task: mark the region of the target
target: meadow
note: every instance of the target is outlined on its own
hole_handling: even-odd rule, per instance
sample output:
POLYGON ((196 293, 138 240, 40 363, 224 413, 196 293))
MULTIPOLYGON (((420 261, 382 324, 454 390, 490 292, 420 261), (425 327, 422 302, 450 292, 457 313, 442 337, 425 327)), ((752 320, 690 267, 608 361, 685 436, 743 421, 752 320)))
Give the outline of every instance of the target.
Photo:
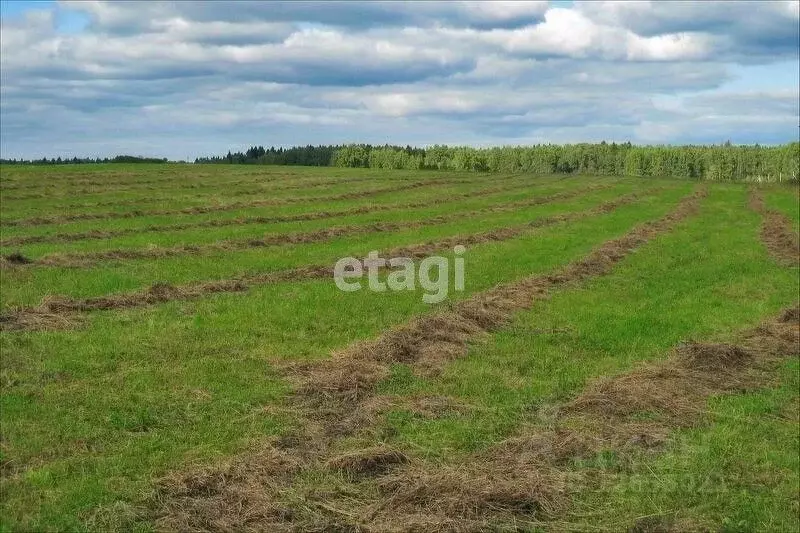
POLYGON ((142 164, 53 165, 0 167, 0 474, 0 531, 797 531, 800 526, 800 290, 798 185, 739 183, 616 176, 250 165, 142 164), (437 305, 425 304, 420 290, 341 292, 332 278, 336 260, 377 250, 384 257, 452 257, 456 245, 465 245, 465 288, 437 305))

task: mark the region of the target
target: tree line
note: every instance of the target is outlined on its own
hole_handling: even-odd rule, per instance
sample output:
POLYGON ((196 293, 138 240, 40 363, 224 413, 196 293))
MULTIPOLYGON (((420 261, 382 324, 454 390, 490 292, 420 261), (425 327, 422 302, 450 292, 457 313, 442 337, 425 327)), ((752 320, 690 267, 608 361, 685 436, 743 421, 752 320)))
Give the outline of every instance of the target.
POLYGON ((602 142, 565 145, 545 145, 483 148, 436 145, 427 148, 358 144, 282 148, 254 146, 244 152, 230 153, 221 157, 198 158, 195 163, 218 163, 328 166, 356 168, 448 170, 509 173, 524 172, 547 174, 574 173, 623 176, 664 177, 720 181, 797 181, 800 173, 800 143, 796 142, 777 146, 733 145, 641 146, 602 142))
MULTIPOLYGON (((800 174, 800 141, 774 146, 722 144, 718 145, 646 146, 602 142, 565 145, 545 145, 480 148, 438 145, 423 147, 361 144, 278 147, 251 146, 243 152, 229 152, 223 156, 200 157, 195 160, 195 164, 246 164, 328 166, 356 168, 446 170, 513 173, 520 172, 543 174, 584 174, 651 177, 671 177, 689 179, 721 181, 797 181, 800 174)), ((34 160, 0 159, 0 163, 35 165, 97 163, 165 163, 168 159, 121 155, 111 158, 45 158, 34 160)))
POLYGON ((280 165, 323 166, 330 166, 336 152, 346 146, 312 146, 308 145, 288 148, 274 147, 266 148, 262 146, 252 146, 244 152, 229 152, 224 156, 217 156, 197 158, 194 163, 206 164, 210 163, 225 164, 257 164, 280 165))
POLYGON ((75 157, 62 159, 59 155, 59 157, 49 159, 46 157, 39 159, 4 159, 0 158, 0 164, 7 165, 44 165, 77 164, 127 163, 164 163, 168 162, 168 158, 155 158, 125 155, 119 155, 112 158, 81 158, 75 157))

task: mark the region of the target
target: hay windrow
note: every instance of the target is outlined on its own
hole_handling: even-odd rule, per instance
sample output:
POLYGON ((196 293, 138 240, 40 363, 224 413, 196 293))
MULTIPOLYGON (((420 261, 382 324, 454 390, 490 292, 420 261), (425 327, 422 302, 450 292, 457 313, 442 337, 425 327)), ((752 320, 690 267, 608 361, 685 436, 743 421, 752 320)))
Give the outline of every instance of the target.
POLYGON ((413 462, 379 479, 380 500, 369 505, 371 512, 368 526, 378 530, 415 531, 415 520, 424 517, 424 530, 449 531, 483 530, 523 523, 546 526, 568 508, 570 494, 582 490, 591 490, 596 480, 581 474, 570 466, 574 459, 587 458, 601 451, 659 450, 674 429, 696 425, 705 418, 707 400, 712 396, 756 388, 767 384, 770 369, 784 357, 800 355, 800 330, 796 324, 787 325, 779 319, 742 334, 730 344, 689 342, 679 345, 667 361, 648 363, 613 378, 603 378, 588 385, 575 399, 556 410, 556 418, 547 423, 547 428, 524 426, 518 434, 454 465, 435 465, 413 462), (776 335, 782 337, 791 336, 794 341, 788 352, 782 343, 763 342, 776 335), (645 412, 661 415, 644 423, 635 416, 645 412))
POLYGON ((685 367, 691 368, 724 372, 733 367, 740 367, 753 358, 752 354, 739 346, 722 343, 716 344, 692 342, 687 342, 677 348, 678 355, 682 358, 685 367))
POLYGON ((311 448, 301 439, 282 453, 301 460, 282 466, 265 481, 262 472, 273 468, 273 455, 266 455, 266 466, 254 465, 252 455, 241 456, 233 469, 229 462, 216 469, 171 476, 171 483, 162 484, 154 508, 160 530, 261 531, 444 531, 448 532, 550 528, 568 511, 572 494, 593 488, 599 479, 572 468, 573 461, 610 449, 625 454, 636 449, 657 453, 674 429, 695 425, 704 419, 706 403, 711 396, 763 385, 763 374, 783 357, 800 355, 800 327, 777 319, 722 344, 692 342, 678 345, 667 360, 643 364, 621 375, 592 382, 573 400, 555 408, 545 425, 522 425, 516 434, 488 448, 465 457, 453 464, 424 461, 382 444, 342 453, 334 451, 334 441, 317 440, 311 448), (344 473, 350 481, 345 490, 319 489, 298 483, 296 475, 321 469, 344 473), (777 343, 761 343, 771 335, 790 335, 797 341, 790 353, 776 349, 777 343), (634 415, 655 410, 664 416, 643 422, 634 415))
MULTIPOLYGON (((554 410, 554 418, 548 419, 547 427, 525 426, 515 436, 453 464, 436 464, 419 460, 384 445, 343 453, 333 451, 342 435, 332 435, 325 426, 343 414, 334 407, 323 413, 308 411, 308 424, 314 427, 314 439, 299 439, 287 445, 290 450, 297 449, 304 462, 299 472, 323 469, 343 472, 351 479, 346 490, 317 489, 297 484, 296 471, 276 476, 279 486, 267 485, 263 492, 269 514, 245 521, 237 497, 245 483, 235 481, 229 494, 215 490, 210 497, 198 496, 199 502, 182 502, 178 510, 200 506, 199 515, 179 514, 177 523, 169 496, 160 499, 157 509, 159 524, 181 524, 183 530, 370 531, 477 531, 546 527, 567 510, 572 492, 592 486, 592 482, 570 469, 571 459, 590 456, 600 450, 640 448, 658 449, 673 428, 694 424, 703 417, 705 403, 710 396, 762 384, 761 371, 781 357, 798 354, 798 323, 775 320, 742 335, 740 342, 728 344, 686 343, 678 346, 667 361, 646 364, 617 377, 591 383, 574 400, 554 410), (635 417, 642 411, 663 411, 664 416, 645 423, 635 417), (204 500, 208 498, 215 514, 225 527, 208 523, 204 500), (792 338, 795 342, 790 352, 781 351, 792 338), (235 501, 233 509, 221 507, 219 503, 235 501), (638 394, 627 393, 634 385, 638 394), (768 342, 778 336, 782 342, 768 342), (305 442, 315 441, 310 449, 305 442)), ((377 374, 387 366, 370 358, 381 354, 358 344, 349 357, 337 356, 341 370, 367 367, 377 374)), ((393 404, 361 386, 353 399, 380 411, 393 404)), ((333 405, 324 389, 317 389, 318 405, 333 405)), ((797 310, 785 312, 782 317, 795 317, 797 310)), ((318 362, 319 368, 332 369, 327 362, 318 362)), ((398 351, 409 357, 406 345, 398 351)), ((666 228, 655 222, 650 228, 666 228)))
POLYGON ((564 491, 559 479, 547 465, 533 465, 524 460, 507 457, 503 462, 481 461, 472 461, 456 466, 433 469, 413 465, 394 475, 385 476, 379 483, 382 499, 381 512, 373 514, 373 521, 391 521, 394 515, 438 515, 444 518, 471 521, 498 517, 493 515, 516 515, 524 520, 531 521, 551 516, 563 506, 563 500, 559 497, 564 491))
POLYGON ((663 362, 647 364, 619 376, 599 379, 586 387, 582 393, 563 408, 566 415, 589 416, 603 419, 613 427, 631 423, 633 415, 647 413, 660 415, 659 424, 676 427, 693 424, 703 416, 705 401, 713 395, 749 390, 765 385, 767 374, 763 371, 782 358, 800 355, 800 328, 797 323, 782 322, 783 316, 797 312, 797 307, 783 312, 782 316, 739 335, 736 343, 702 343, 692 341, 678 345, 670 358, 663 362))
POLYGON ((791 220, 785 215, 766 207, 761 190, 754 188, 750 189, 749 207, 760 214, 763 218, 760 235, 762 241, 771 255, 778 261, 789 266, 798 266, 800 262, 800 237, 793 229, 791 220))
POLYGON ((449 195, 445 198, 435 198, 427 200, 402 204, 378 205, 370 205, 335 211, 320 211, 293 215, 271 216, 251 216, 174 224, 156 225, 149 225, 142 228, 135 228, 115 230, 92 230, 84 232, 66 233, 57 233, 50 235, 36 235, 12 237, 0 240, 0 246, 12 246, 42 243, 62 243, 89 240, 107 239, 143 233, 179 231, 189 229, 209 227, 219 227, 254 224, 268 224, 273 223, 317 220, 378 212, 428 207, 445 204, 455 200, 473 197, 477 194, 486 195, 534 187, 543 183, 533 184, 524 183, 507 186, 497 186, 474 192, 449 195))
MULTIPOLYGON (((681 201, 674 211, 657 221, 643 224, 622 237, 605 243, 584 258, 565 267, 553 274, 531 277, 496 287, 457 304, 451 311, 418 318, 392 329, 376 339, 355 344, 325 363, 315 366, 301 386, 301 392, 312 397, 320 390, 336 392, 341 400, 345 401, 360 397, 366 384, 363 380, 353 381, 353 391, 348 386, 348 372, 338 367, 351 367, 354 361, 386 364, 391 363, 408 363, 427 373, 435 373, 447 363, 465 354, 470 343, 479 340, 481 336, 505 324, 514 312, 530 307, 536 299, 546 298, 549 292, 557 287, 609 272, 611 268, 633 250, 657 235, 670 229, 677 223, 695 212, 699 199, 705 195, 705 189, 681 201)), ((379 372, 375 372, 373 385, 382 379, 379 372)))
POLYGON ((793 324, 800 323, 800 308, 795 307, 785 310, 781 315, 779 319, 779 323, 789 323, 793 324))
MULTIPOLYGON (((235 180, 222 183, 205 183, 201 182, 182 184, 170 184, 167 190, 190 190, 206 188, 214 190, 221 186, 226 188, 226 195, 239 194, 268 193, 276 191, 311 189, 328 186, 344 185, 366 181, 377 181, 373 176, 345 179, 316 180, 304 182, 294 182, 289 184, 266 188, 261 186, 277 182, 276 180, 250 179, 235 180), (248 186, 238 189, 230 189, 241 186, 248 186)), ((57 195, 45 193, 32 193, 24 195, 13 196, 3 195, 4 200, 14 201, 41 198, 70 198, 76 195, 86 196, 97 194, 106 194, 126 191, 155 190, 163 192, 164 188, 148 185, 140 186, 129 184, 121 187, 105 188, 86 188, 73 190, 66 194, 57 195)), ((134 205, 144 202, 148 203, 162 201, 170 201, 169 197, 150 197, 122 200, 115 200, 95 202, 66 204, 60 207, 68 208, 105 207, 128 205, 134 205)))
MULTIPOLYGON (((140 516, 159 531, 464 531, 560 529, 575 491, 595 487, 590 465, 599 451, 615 451, 623 464, 628 453, 657 453, 675 429, 703 421, 708 397, 752 388, 767 382, 770 365, 797 347, 797 309, 740 337, 713 344, 690 340, 676 347, 666 362, 643 364, 619 376, 591 382, 569 402, 547 405, 522 395, 506 405, 465 406, 450 398, 386 396, 380 390, 420 391, 437 390, 412 380, 405 382, 406 372, 435 374, 468 351, 469 346, 510 323, 515 313, 552 294, 611 272, 640 247, 667 231, 680 231, 684 222, 700 205, 697 197, 681 200, 675 212, 652 222, 638 225, 622 237, 600 244, 589 254, 552 273, 528 277, 493 288, 429 316, 418 317, 376 338, 347 347, 328 360, 281 368, 298 388, 277 406, 269 393, 235 408, 234 419, 262 425, 251 414, 282 413, 280 424, 292 424, 287 433, 213 466, 192 466, 158 480, 149 511, 140 516), (487 417, 474 434, 452 434, 480 446, 519 419, 524 422, 507 440, 477 452, 451 456, 436 430, 469 423, 473 408, 487 417), (393 433, 411 417, 411 432, 427 431, 427 435, 407 441, 393 433), (430 424, 415 417, 444 418, 430 424), (438 443, 432 450, 424 446, 427 438, 438 443)), ((81 317, 83 312, 141 306, 246 290, 260 283, 330 276, 330 266, 320 265, 230 279, 178 285, 160 282, 138 292, 83 299, 51 297, 42 302, 42 309, 61 317, 81 317)), ((517 228, 502 228, 466 237, 471 243, 503 241, 539 227, 611 211, 625 199, 582 212, 548 217, 517 228)), ((406 256, 419 257, 464 240, 456 238, 401 248, 406 256)), ((641 530, 678 527, 667 512, 651 520, 640 518, 631 524, 641 530)), ((102 529, 102 520, 83 522, 90 529, 102 529)), ((196 390, 177 391, 193 401, 196 390)), ((448 381, 442 390, 461 390, 448 381)), ((8 340, 24 342, 27 336, 11 336, 8 340)), ((225 396, 214 389, 215 400, 225 396)), ((580 226, 592 228, 594 220, 580 226)))
POLYGON ((375 476, 387 474, 395 466, 408 463, 409 459, 404 453, 384 446, 362 449, 340 454, 328 460, 325 465, 328 469, 340 471, 352 476, 375 476))
MULTIPOLYGON (((303 181, 307 179, 310 184, 321 180, 312 180, 304 174, 292 173, 268 173, 262 175, 257 173, 248 175, 252 177, 237 180, 225 181, 194 181, 187 183, 176 183, 173 176, 159 178, 112 180, 63 179, 56 183, 44 184, 40 183, 0 184, 0 191, 58 189, 65 187, 97 187, 108 186, 137 187, 144 184, 149 190, 153 184, 169 184, 171 188, 185 188, 190 189, 208 187, 230 186, 240 184, 251 184, 256 185, 277 183, 300 176, 303 181)), ((463 183, 486 181, 496 182, 518 178, 523 174, 517 173, 511 173, 504 175, 475 174, 471 176, 457 179, 463 183)), ((363 177, 347 177, 327 178, 327 184, 332 185, 374 180, 374 175, 363 177)), ((192 178, 204 178, 213 174, 199 174, 192 178)), ((561 176, 553 179, 563 180, 568 176, 561 176)), ((293 186, 298 181, 293 181, 287 186, 293 186)), ((115 188, 113 192, 120 190, 115 188)))
POLYGON ((55 253, 46 255, 36 259, 30 259, 17 252, 4 257, 10 264, 17 265, 79 268, 89 268, 105 261, 116 261, 150 259, 206 254, 223 251, 233 251, 289 244, 304 244, 324 242, 335 238, 365 234, 421 228, 448 223, 485 214, 512 211, 516 209, 550 203, 588 194, 609 187, 601 185, 592 187, 544 196, 538 196, 528 200, 508 202, 501 204, 450 215, 441 215, 426 219, 403 222, 374 223, 362 225, 332 227, 308 232, 297 232, 268 235, 262 238, 229 239, 206 244, 188 245, 181 245, 170 247, 124 248, 99 252, 65 253, 55 253))
POLYGON ((263 531, 271 525, 277 527, 292 519, 292 509, 280 502, 279 489, 291 476, 300 470, 301 464, 297 459, 272 447, 266 448, 213 468, 195 468, 185 472, 162 478, 157 483, 156 504, 160 509, 159 516, 154 522, 157 531, 263 531))
POLYGON ((86 220, 105 220, 153 216, 184 215, 202 214, 235 210, 246 208, 305 203, 321 202, 365 198, 383 194, 436 186, 447 185, 451 181, 443 180, 427 180, 389 187, 363 191, 359 191, 323 197, 303 197, 241 201, 217 205, 198 206, 186 208, 161 210, 137 210, 125 212, 85 213, 79 213, 45 216, 3 221, 2 226, 36 226, 86 220))
MULTIPOLYGON (((23 190, 60 188, 65 186, 70 187, 83 187, 90 186, 94 187, 105 186, 115 186, 119 185, 124 186, 161 184, 165 183, 174 184, 176 179, 172 176, 167 176, 159 178, 137 179, 133 180, 128 179, 118 180, 107 179, 101 180, 80 178, 76 179, 61 178, 58 183, 51 183, 47 184, 39 183, 21 183, 14 185, 3 185, 1 189, 5 191, 16 190, 23 190)), ((261 176, 255 179, 261 182, 270 182, 286 178, 284 174, 276 176, 261 176)), ((213 185, 209 183, 199 182, 194 182, 186 185, 192 186, 201 184, 213 185)), ((208 177, 210 174, 198 174, 193 177, 208 177)), ((216 181, 214 185, 220 185, 216 181)), ((223 181, 223 186, 227 183, 223 181)))
MULTIPOLYGON (((242 292, 253 286, 289 281, 297 281, 332 277, 333 265, 313 265, 284 270, 254 274, 235 279, 206 282, 195 282, 171 287, 168 294, 160 288, 161 296, 154 294, 153 288, 113 295, 80 299, 73 299, 57 296, 51 296, 42 301, 38 306, 13 308, 0 315, 0 329, 16 330, 23 329, 19 324, 35 324, 37 319, 32 318, 58 313, 71 313, 140 307, 173 300, 187 300, 221 292, 242 292)), ((400 247, 381 252, 383 256, 421 258, 452 247, 458 244, 474 244, 507 240, 521 235, 533 228, 594 216, 608 204, 619 206, 634 202, 644 193, 633 193, 584 211, 540 219, 525 225, 469 235, 458 236, 416 245, 400 247)), ((489 320, 495 311, 490 309, 482 309, 480 304, 471 313, 482 320, 489 320)))

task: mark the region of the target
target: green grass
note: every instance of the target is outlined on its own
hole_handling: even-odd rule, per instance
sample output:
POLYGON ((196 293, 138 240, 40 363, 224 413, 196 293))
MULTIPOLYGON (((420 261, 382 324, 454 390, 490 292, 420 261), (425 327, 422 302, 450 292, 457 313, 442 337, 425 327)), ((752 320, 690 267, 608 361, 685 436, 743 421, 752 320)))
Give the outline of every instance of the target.
POLYGON ((468 357, 454 363, 440 380, 428 381, 410 378, 408 372, 398 367, 395 379, 383 385, 386 393, 421 393, 450 395, 480 406, 473 415, 430 421, 404 418, 400 413, 392 422, 400 440, 430 455, 444 456, 475 450, 495 441, 516 427, 525 413, 542 404, 568 399, 593 376, 620 373, 638 361, 662 357, 668 349, 682 340, 728 334, 795 302, 800 286, 797 269, 781 268, 773 262, 757 241, 759 217, 741 210, 747 197, 742 189, 714 188, 700 216, 683 222, 679 230, 641 249, 607 276, 590 282, 584 289, 565 291, 519 315, 512 326, 494 336, 490 342, 473 347, 468 357))
POLYGON ((778 385, 761 391, 713 398, 708 405, 708 422, 700 427, 675 432, 670 438, 665 450, 655 458, 642 455, 626 459, 624 465, 612 463, 602 471, 602 485, 577 497, 573 513, 576 522, 585 524, 588 529, 617 529, 631 526, 637 517, 655 516, 665 523, 692 525, 725 532, 778 531, 797 531, 800 508, 798 501, 798 481, 800 438, 798 434, 798 408, 800 384, 800 369, 797 358, 784 363, 777 376, 778 385))
POLYGON ((800 232, 800 199, 796 188, 781 187, 768 190, 765 195, 765 199, 767 207, 779 211, 788 217, 792 221, 795 232, 800 232))
MULTIPOLYGON (((271 414, 263 410, 286 385, 273 378, 268 361, 278 358, 319 358, 355 340, 370 337, 385 328, 427 310, 418 293, 380 294, 361 291, 348 301, 348 314, 341 313, 341 295, 328 280, 261 287, 247 295, 222 295, 205 300, 116 313, 95 313, 89 330, 2 336, 4 353, 21 354, 7 360, 13 394, 7 395, 3 410, 13 422, 5 429, 16 444, 11 454, 27 464, 48 453, 48 461, 18 483, 7 487, 9 495, 44 491, 49 486, 54 510, 32 522, 37 526, 53 522, 60 513, 75 517, 87 507, 115 502, 116 492, 102 491, 109 469, 122 469, 126 478, 134 478, 124 494, 141 494, 153 473, 198 458, 207 460, 280 427, 271 414), (93 453, 75 448, 75 442, 102 442, 102 449, 93 453), (376 316, 369 312, 378 305, 388 310, 376 316), (40 478, 56 485, 38 486, 40 478), (75 412, 85 415, 76 422, 75 412), (71 479, 77 469, 80 479, 71 479)), ((585 253, 591 246, 665 210, 671 205, 663 198, 641 206, 630 206, 579 227, 595 231, 578 231, 568 226, 513 241, 470 249, 470 291, 480 290, 508 278, 553 268, 585 253), (505 252, 513 259, 499 268, 489 259, 505 252)))
MULTIPOLYGON (((589 208, 614 197, 614 191, 606 191, 565 201, 523 208, 512 212, 491 213, 421 228, 374 233, 338 238, 327 242, 279 246, 233 251, 218 251, 204 256, 202 261, 191 255, 171 257, 148 261, 141 260, 103 263, 89 269, 47 267, 10 270, 6 275, 7 282, 0 289, 4 306, 38 304, 48 293, 77 297, 88 297, 142 288, 157 280, 177 284, 198 280, 226 279, 246 274, 266 272, 307 265, 333 264, 338 258, 352 256, 364 257, 370 250, 383 250, 403 245, 421 243, 458 235, 487 231, 491 229, 524 224, 541 217, 589 208)), ((667 197, 675 198, 682 193, 679 188, 669 192, 667 197)))
MULTIPOLYGON (((56 331, 0 332, 0 414, 3 469, 0 529, 7 531, 150 530, 152 526, 144 509, 157 477, 196 464, 215 464, 299 423, 277 408, 292 388, 275 362, 319 360, 357 341, 372 338, 392 326, 448 306, 423 304, 420 292, 340 293, 329 279, 255 286, 245 293, 223 294, 141 308, 90 313, 81 328, 56 331)), ((760 217, 747 209, 745 186, 714 184, 700 212, 636 251, 606 276, 561 291, 516 316, 513 323, 471 348, 468 356, 450 364, 439 378, 420 379, 405 365, 396 365, 379 392, 392 395, 446 394, 475 407, 467 413, 428 420, 395 410, 382 421, 390 443, 430 460, 451 462, 509 436, 523 423, 536 425, 536 408, 565 402, 595 377, 623 372, 639 361, 660 359, 682 338, 723 338, 774 313, 797 299, 799 270, 778 266, 758 240, 760 217)), ((178 221, 338 209, 367 204, 392 206, 449 192, 475 191, 477 195, 432 207, 381 212, 313 221, 136 234, 109 240, 19 247, 27 255, 193 243, 372 222, 421 220, 602 182, 613 187, 549 204, 475 216, 425 228, 343 237, 320 243, 164 259, 108 262, 91 269, 31 268, 2 270, 2 306, 30 305, 53 293, 79 297, 116 293, 163 281, 182 283, 333 261, 342 256, 521 224, 540 217, 583 210, 632 191, 667 186, 611 213, 529 231, 513 239, 470 246, 466 254, 466 292, 449 295, 454 302, 503 282, 552 271, 639 224, 665 215, 694 187, 694 183, 575 177, 559 180, 524 175, 502 183, 530 182, 530 188, 487 195, 478 194, 490 181, 416 190, 368 199, 176 217, 148 217, 2 229, 3 237, 96 229, 132 228, 178 221)), ((736 531, 797 528, 797 414, 785 407, 797 401, 797 362, 791 360, 775 377, 775 388, 712 400, 707 424, 673 434, 666 449, 604 472, 603 491, 576 495, 567 522, 624 530, 638 516, 673 510, 678 518, 736 531), (658 487, 658 479, 726 479, 724 489, 705 495, 691 494, 692 484, 658 487)), ((120 185, 164 178, 163 196, 171 194, 166 184, 254 179, 345 179, 368 175, 368 170, 241 167, 200 168, 189 165, 102 165, 90 168, 50 167, 2 169, 2 186, 32 184, 69 190, 66 180, 109 180, 120 185)), ((435 176, 454 180, 459 174, 382 172, 381 184, 435 176)), ((768 205, 788 207, 788 190, 768 193, 768 205)), ((308 189, 323 197, 337 186, 308 189)), ((88 195, 73 198, 74 202, 94 200, 88 195)))
MULTIPOLYGON (((572 190, 581 193, 580 184, 568 181, 528 180, 530 187, 503 192, 490 193, 473 197, 454 199, 435 206, 397 209, 384 209, 373 212, 353 215, 341 215, 323 219, 268 223, 258 223, 217 227, 206 227, 160 232, 144 232, 99 240, 93 239, 59 243, 58 252, 65 253, 104 250, 111 248, 134 248, 154 245, 167 246, 179 244, 197 244, 244 237, 261 237, 267 234, 316 230, 333 226, 367 224, 379 222, 397 222, 407 220, 415 220, 453 214, 510 202, 527 200, 534 196, 543 196, 572 190)), ((53 243, 37 243, 35 244, 0 247, 1 252, 9 253, 15 251, 33 258, 53 252, 53 243)), ((102 224, 96 223, 92 229, 102 229, 102 224)), ((631 188, 632 184, 621 184, 619 191, 623 187, 631 188)), ((608 180, 607 185, 614 185, 614 180, 608 180)), ((314 213, 303 209, 299 213, 314 213)), ((271 213, 264 216, 276 216, 271 213)))
POLYGON ((330 186, 321 190, 317 188, 265 190, 261 191, 253 190, 233 195, 200 197, 195 199, 178 196, 147 206, 126 204, 106 205, 90 205, 75 209, 65 209, 58 206, 42 205, 41 200, 18 200, 4 209, 6 215, 2 218, 15 220, 38 216, 43 212, 51 212, 57 216, 66 216, 77 213, 109 215, 109 217, 120 216, 140 211, 148 215, 152 211, 166 210, 172 213, 180 210, 212 204, 222 207, 233 204, 264 200, 270 201, 312 204, 329 201, 328 198, 350 193, 381 194, 385 191, 392 192, 396 188, 417 184, 422 188, 435 189, 449 184, 445 179, 431 181, 422 180, 390 181, 361 181, 350 183, 335 182, 330 186))
MULTIPOLYGON (((186 223, 224 219, 234 219, 247 216, 276 216, 339 210, 377 204, 393 204, 403 205, 413 202, 430 200, 434 191, 437 198, 447 198, 451 195, 470 193, 480 194, 483 190, 497 186, 514 185, 514 180, 497 182, 490 180, 437 186, 435 191, 432 187, 406 190, 401 193, 395 192, 377 194, 364 199, 329 200, 323 201, 250 208, 199 214, 147 215, 128 218, 119 218, 103 220, 76 221, 32 226, 0 226, 3 238, 32 235, 47 235, 87 231, 95 229, 112 230, 135 228, 141 229, 151 225, 186 223)), ((43 211, 37 215, 54 214, 49 211, 43 211)), ((521 182, 529 178, 522 176, 517 181, 521 182)), ((321 196, 327 189, 318 189, 321 196)), ((545 178, 555 181, 559 178, 545 178)))

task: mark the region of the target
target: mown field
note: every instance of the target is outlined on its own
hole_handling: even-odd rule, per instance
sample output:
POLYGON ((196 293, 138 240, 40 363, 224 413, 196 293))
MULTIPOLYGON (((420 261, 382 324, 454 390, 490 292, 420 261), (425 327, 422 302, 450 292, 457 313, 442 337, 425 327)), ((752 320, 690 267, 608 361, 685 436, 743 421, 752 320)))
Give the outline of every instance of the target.
POLYGON ((714 183, 669 179, 234 165, 109 165, 3 167, 0 176, 0 290, 2 531, 797 531, 800 526, 800 372, 798 236, 800 221, 797 187, 714 183), (422 291, 341 292, 333 282, 333 263, 377 249, 383 257, 452 256, 455 245, 465 245, 465 290, 434 306, 422 302, 422 291))

